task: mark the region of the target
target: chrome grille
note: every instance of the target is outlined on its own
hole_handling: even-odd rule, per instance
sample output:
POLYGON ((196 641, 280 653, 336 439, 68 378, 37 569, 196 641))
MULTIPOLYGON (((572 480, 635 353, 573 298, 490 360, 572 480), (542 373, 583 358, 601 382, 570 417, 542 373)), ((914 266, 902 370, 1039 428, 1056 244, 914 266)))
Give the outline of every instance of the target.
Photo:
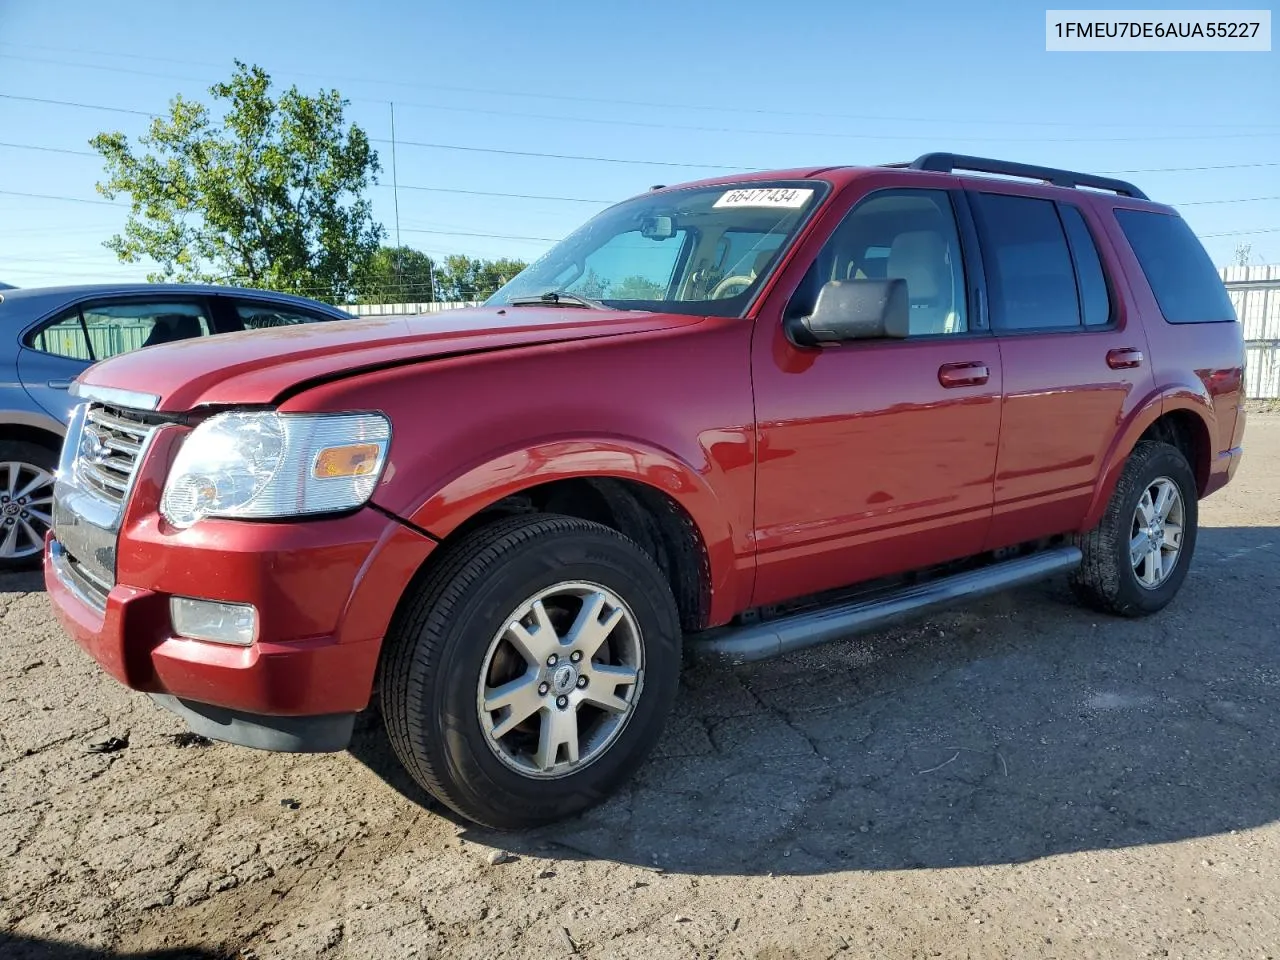
POLYGON ((75 464, 76 473, 86 486, 98 496, 114 504, 122 504, 128 490, 143 448, 155 425, 144 421, 131 411, 94 404, 87 411, 75 464))
POLYGON ((92 574, 86 566, 68 552, 62 544, 55 540, 51 548, 51 562, 60 579, 78 595, 82 601, 100 612, 105 611, 110 587, 92 574))

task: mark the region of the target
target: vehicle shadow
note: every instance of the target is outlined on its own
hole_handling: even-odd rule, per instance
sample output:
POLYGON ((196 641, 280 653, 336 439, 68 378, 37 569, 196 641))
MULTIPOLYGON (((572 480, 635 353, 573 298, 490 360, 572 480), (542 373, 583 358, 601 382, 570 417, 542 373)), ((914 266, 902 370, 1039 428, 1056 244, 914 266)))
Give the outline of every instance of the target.
POLYGON ((137 953, 124 953, 56 941, 0 933, 0 955, 7 960, 230 960, 230 954, 214 953, 202 948, 189 947, 137 953))
MULTIPOLYGON (((1076 607, 1062 579, 949 611, 900 631, 847 641, 761 665, 687 670, 677 708, 655 754, 617 795, 581 817, 535 831, 506 834, 466 827, 470 838, 520 854, 569 859, 605 859, 673 872, 726 874, 811 873, 1017 863, 1062 853, 1172 842, 1272 823, 1280 812, 1280 657, 1274 625, 1280 621, 1280 530, 1273 528, 1203 529, 1194 566, 1179 598, 1159 616, 1135 620, 1108 617, 1076 607)), ((351 752, 415 803, 426 796, 399 768, 373 716, 361 723, 351 752)))
POLYGON ((26 571, 15 573, 0 573, 0 594, 41 592, 45 590, 42 570, 26 571))

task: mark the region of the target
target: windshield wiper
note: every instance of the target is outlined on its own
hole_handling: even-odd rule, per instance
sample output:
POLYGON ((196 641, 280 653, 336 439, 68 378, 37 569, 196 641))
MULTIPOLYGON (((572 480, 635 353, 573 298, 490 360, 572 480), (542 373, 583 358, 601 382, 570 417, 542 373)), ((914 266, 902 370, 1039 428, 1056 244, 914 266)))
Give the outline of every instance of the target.
POLYGON ((598 300, 565 291, 548 291, 536 296, 512 298, 507 305, 515 307, 524 306, 541 306, 586 308, 604 310, 610 309, 607 305, 598 300))

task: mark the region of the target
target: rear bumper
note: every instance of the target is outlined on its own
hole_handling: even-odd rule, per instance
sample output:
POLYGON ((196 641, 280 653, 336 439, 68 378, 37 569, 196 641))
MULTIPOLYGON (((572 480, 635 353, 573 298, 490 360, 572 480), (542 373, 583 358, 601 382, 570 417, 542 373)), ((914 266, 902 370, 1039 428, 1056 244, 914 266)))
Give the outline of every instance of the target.
POLYGON ((276 750, 333 750, 345 747, 354 715, 369 702, 382 639, 401 594, 435 542, 376 511, 366 509, 348 517, 284 524, 208 521, 184 531, 163 530, 153 519, 120 532, 118 581, 107 593, 101 610, 52 562, 59 545, 51 536, 46 550, 45 583, 60 623, 82 648, 121 684, 149 694, 185 718, 196 732, 230 742, 276 750), (174 635, 168 601, 174 595, 252 604, 259 612, 259 639, 248 647, 204 642, 174 635))

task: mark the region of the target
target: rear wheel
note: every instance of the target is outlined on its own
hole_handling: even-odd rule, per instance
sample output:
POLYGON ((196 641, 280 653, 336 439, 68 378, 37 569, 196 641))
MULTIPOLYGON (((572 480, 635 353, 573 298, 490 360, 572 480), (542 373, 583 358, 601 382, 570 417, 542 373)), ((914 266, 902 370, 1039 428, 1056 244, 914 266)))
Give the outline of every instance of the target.
POLYGON ((406 600, 389 633, 381 683, 382 709, 393 748, 412 776, 431 793, 465 817, 492 827, 514 829, 546 823, 578 812, 602 800, 637 768, 657 740, 677 690, 681 639, 677 609, 667 581, 652 560, 631 541, 607 527, 569 517, 543 516, 500 521, 456 543, 406 600))
POLYGON ((25 441, 0 441, 0 573, 36 568, 41 562, 45 534, 51 525, 54 473, 57 467, 57 454, 45 447, 25 441))
POLYGON ((1197 486, 1190 466, 1180 449, 1162 442, 1143 442, 1131 453, 1099 526, 1080 539, 1084 562, 1071 581, 1078 596, 1092 607, 1124 616, 1139 616, 1159 611, 1171 601, 1185 578, 1194 551, 1198 525, 1197 486))

